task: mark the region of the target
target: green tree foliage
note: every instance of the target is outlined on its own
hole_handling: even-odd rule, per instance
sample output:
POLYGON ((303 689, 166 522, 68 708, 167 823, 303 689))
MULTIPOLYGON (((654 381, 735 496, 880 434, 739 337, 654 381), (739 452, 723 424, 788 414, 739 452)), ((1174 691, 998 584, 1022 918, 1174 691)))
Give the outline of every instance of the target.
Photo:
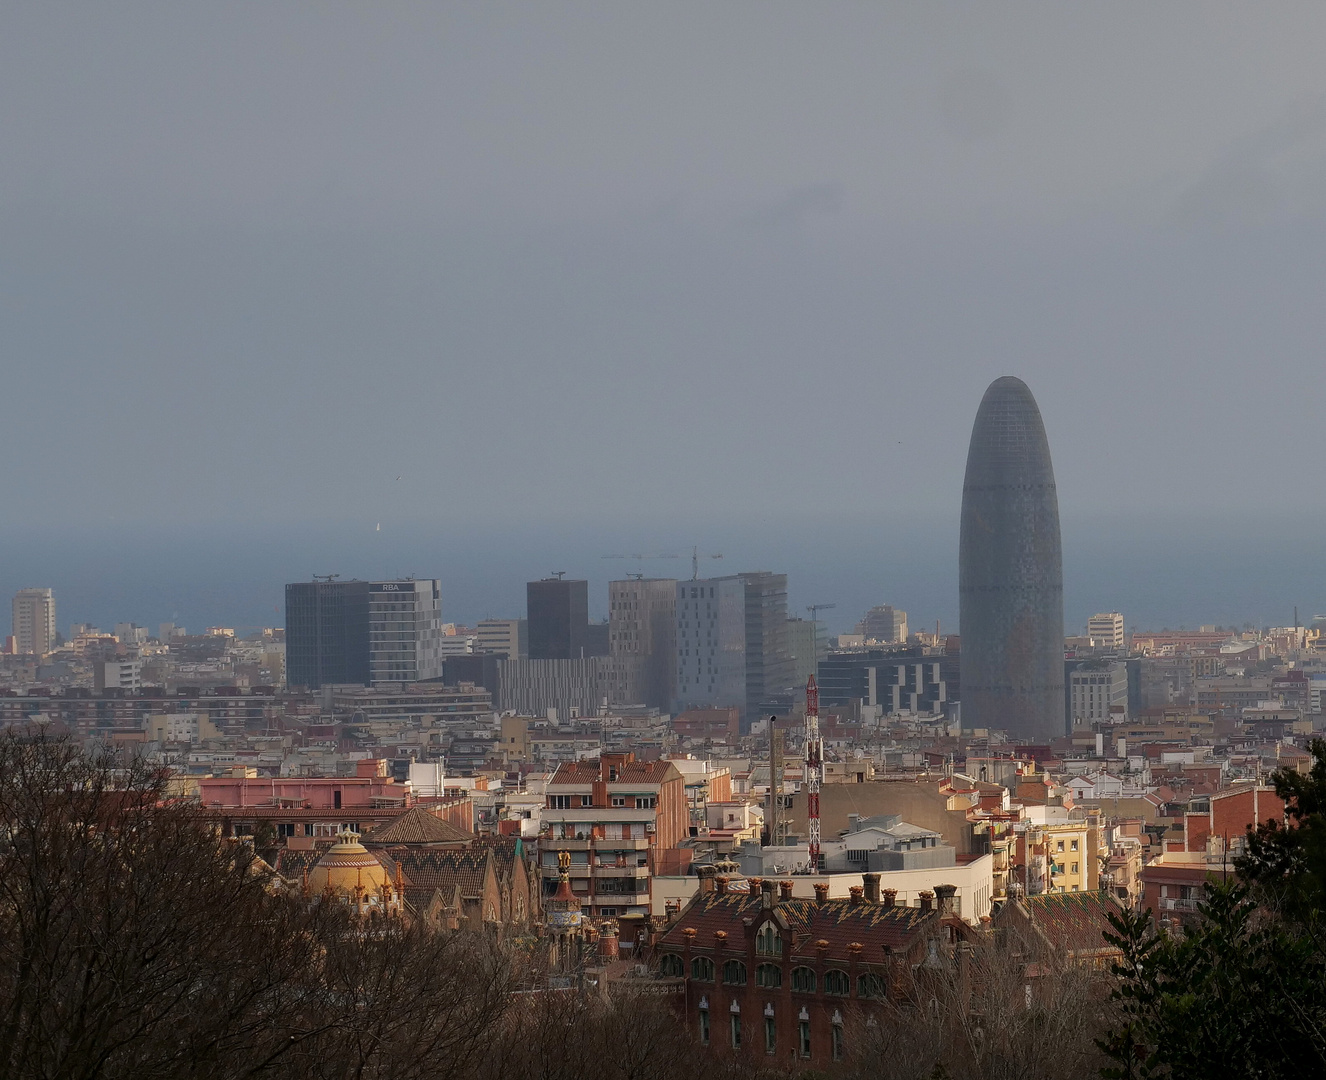
POLYGON ((1272 780, 1285 804, 1291 827, 1268 821, 1249 834, 1246 851, 1235 863, 1239 880, 1209 885, 1197 919, 1180 931, 1153 928, 1150 912, 1112 916, 1114 934, 1106 936, 1124 952, 1116 967, 1115 1022, 1097 1043, 1113 1062, 1101 1074, 1112 1079, 1158 1077, 1186 1080, 1213 1077, 1284 1078, 1326 1075, 1326 941, 1322 934, 1321 904, 1326 894, 1326 742, 1313 742, 1314 765, 1307 775, 1281 769, 1272 780))

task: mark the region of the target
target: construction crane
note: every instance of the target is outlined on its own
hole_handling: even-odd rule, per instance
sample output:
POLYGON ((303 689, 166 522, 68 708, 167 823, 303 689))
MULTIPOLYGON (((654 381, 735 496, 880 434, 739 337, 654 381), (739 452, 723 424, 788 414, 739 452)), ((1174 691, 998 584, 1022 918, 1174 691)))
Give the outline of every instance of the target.
POLYGON ((818 689, 814 674, 808 677, 806 689, 806 699, 804 765, 804 782, 807 794, 807 818, 810 873, 818 873, 820 868, 821 842, 819 799, 823 768, 823 745, 819 727, 818 708, 818 689))
POLYGON ((809 605, 805 608, 810 614, 811 620, 815 621, 817 617, 817 613, 822 610, 832 609, 836 608, 836 603, 828 603, 826 604, 815 604, 809 605))
MULTIPOLYGON (((642 562, 647 560, 666 559, 678 559, 686 557, 676 553, 652 553, 648 554, 634 553, 626 553, 622 554, 608 554, 600 557, 604 559, 628 559, 642 562)), ((700 559, 720 559, 724 557, 721 553, 713 554, 704 554, 698 553, 698 545, 693 548, 691 559, 692 563, 692 580, 698 580, 698 568, 700 559)))

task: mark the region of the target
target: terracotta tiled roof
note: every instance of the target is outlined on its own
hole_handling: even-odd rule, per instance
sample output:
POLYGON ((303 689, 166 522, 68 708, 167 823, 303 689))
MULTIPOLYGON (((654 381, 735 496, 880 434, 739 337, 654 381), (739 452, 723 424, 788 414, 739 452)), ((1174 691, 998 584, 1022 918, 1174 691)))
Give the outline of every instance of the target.
POLYGON ((379 851, 379 856, 384 861, 401 862, 406 897, 413 907, 420 908, 427 905, 435 890, 441 890, 445 901, 450 902, 458 888, 462 898, 476 899, 481 896, 490 853, 486 850, 441 849, 401 846, 379 851))
POLYGON ((410 844, 465 844, 474 840, 474 835, 440 818, 421 807, 412 807, 393 821, 374 830, 364 838, 366 845, 375 846, 410 844))
MULTIPOLYGON (((793 955, 812 957, 817 953, 816 941, 828 941, 827 957, 845 962, 851 958, 847 945, 858 942, 865 946, 867 959, 876 962, 884 945, 896 950, 910 945, 935 916, 916 907, 897 906, 889 907, 875 903, 853 903, 848 899, 831 900, 821 904, 809 898, 778 902, 775 909, 786 919, 794 935, 793 955)), ((744 921, 758 918, 762 909, 762 896, 746 893, 734 894, 702 893, 667 931, 661 944, 683 949, 686 943, 685 930, 692 927, 696 932, 692 949, 713 950, 715 931, 726 931, 729 950, 744 951, 744 921)))
POLYGON ((1103 934, 1111 929, 1107 917, 1109 912, 1118 912, 1120 908, 1116 901, 1105 892, 1088 892, 1044 894, 1023 898, 1021 902, 1030 915, 1034 924, 1053 946, 1075 953, 1081 953, 1114 948, 1103 939, 1103 934))

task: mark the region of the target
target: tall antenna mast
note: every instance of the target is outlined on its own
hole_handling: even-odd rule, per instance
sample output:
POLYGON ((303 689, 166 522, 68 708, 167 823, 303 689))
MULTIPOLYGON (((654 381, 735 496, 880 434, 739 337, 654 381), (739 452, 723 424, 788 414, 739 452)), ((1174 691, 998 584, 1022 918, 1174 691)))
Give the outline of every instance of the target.
POLYGON ((815 678, 812 673, 808 678, 806 691, 805 742, 805 781, 807 793, 807 813, 810 873, 820 872, 821 840, 819 802, 823 763, 823 750, 818 717, 818 690, 815 678))

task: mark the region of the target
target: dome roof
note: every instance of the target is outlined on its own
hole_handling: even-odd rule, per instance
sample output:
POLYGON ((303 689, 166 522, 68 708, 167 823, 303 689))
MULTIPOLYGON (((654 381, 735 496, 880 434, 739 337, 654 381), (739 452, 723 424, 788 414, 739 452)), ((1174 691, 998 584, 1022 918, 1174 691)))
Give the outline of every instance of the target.
POLYGON ((310 893, 316 897, 330 889, 333 893, 354 897, 358 889, 361 896, 374 897, 388 880, 386 868, 360 843, 357 834, 341 833, 339 840, 318 861, 309 873, 308 881, 310 893))

